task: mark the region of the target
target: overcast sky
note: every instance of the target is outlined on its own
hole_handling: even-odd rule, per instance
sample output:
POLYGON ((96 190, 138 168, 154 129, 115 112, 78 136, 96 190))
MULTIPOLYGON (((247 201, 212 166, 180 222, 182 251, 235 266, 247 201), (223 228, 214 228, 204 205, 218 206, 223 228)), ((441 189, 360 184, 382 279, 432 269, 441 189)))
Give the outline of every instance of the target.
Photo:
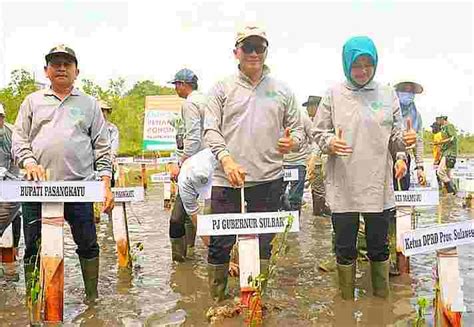
POLYGON ((143 1, 0 1, 0 87, 7 85, 11 70, 22 68, 34 72, 39 81, 46 82, 43 72, 44 56, 50 48, 59 43, 65 43, 76 51, 81 71, 80 78, 91 78, 105 87, 109 78, 125 77, 128 87, 138 80, 150 79, 163 84, 181 67, 192 68, 199 76, 201 89, 206 92, 216 80, 236 71, 236 63, 232 53, 236 29, 248 22, 257 22, 266 28, 270 44, 267 62, 275 77, 285 81, 293 89, 302 104, 309 94, 322 94, 332 84, 343 80, 341 50, 345 40, 354 35, 367 35, 373 38, 379 52, 379 64, 375 80, 385 83, 392 83, 405 79, 413 79, 424 85, 425 93, 417 97, 417 105, 422 115, 425 127, 429 126, 436 115, 444 113, 461 129, 474 133, 473 69, 474 63, 473 38, 473 5, 470 1, 422 2, 385 0, 336 2, 332 1, 143 1))

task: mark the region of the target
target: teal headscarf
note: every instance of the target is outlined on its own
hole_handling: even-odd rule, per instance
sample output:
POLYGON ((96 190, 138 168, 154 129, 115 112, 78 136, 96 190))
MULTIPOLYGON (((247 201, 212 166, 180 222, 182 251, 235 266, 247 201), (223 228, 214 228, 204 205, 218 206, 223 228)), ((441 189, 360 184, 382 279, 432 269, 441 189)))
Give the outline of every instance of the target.
POLYGON ((365 36, 358 36, 350 38, 345 44, 344 43, 342 56, 343 62, 343 67, 345 75, 348 81, 355 86, 361 88, 370 83, 375 75, 376 67, 377 69, 378 57, 377 50, 373 42, 369 37, 365 36), (368 82, 364 85, 358 85, 351 77, 351 69, 353 64, 360 55, 365 55, 369 56, 372 60, 374 65, 374 74, 368 82))

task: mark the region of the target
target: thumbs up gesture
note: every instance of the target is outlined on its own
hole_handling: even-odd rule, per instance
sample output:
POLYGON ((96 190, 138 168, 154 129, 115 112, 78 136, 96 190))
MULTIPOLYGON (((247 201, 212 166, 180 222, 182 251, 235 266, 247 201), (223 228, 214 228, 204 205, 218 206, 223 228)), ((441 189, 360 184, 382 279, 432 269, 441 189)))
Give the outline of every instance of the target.
POLYGON ((415 145, 417 136, 416 133, 417 132, 413 129, 412 124, 411 118, 407 118, 406 124, 407 128, 406 131, 403 132, 403 138, 404 142, 407 147, 412 147, 415 145))
POLYGON ((290 128, 287 127, 284 132, 284 135, 278 141, 278 151, 282 154, 286 154, 290 153, 294 145, 294 141, 292 137, 291 138, 290 128))
POLYGON ((340 156, 346 156, 352 153, 352 148, 349 146, 347 144, 343 137, 343 133, 341 128, 336 128, 336 133, 335 137, 332 138, 329 145, 329 150, 331 154, 339 155, 340 156))

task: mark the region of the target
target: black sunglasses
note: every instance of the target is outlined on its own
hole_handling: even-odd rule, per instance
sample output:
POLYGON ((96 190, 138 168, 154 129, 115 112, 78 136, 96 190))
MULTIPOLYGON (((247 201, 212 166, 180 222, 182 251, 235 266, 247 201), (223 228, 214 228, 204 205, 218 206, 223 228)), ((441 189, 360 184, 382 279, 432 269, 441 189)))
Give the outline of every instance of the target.
POLYGON ((267 48, 267 46, 262 44, 244 43, 239 47, 243 50, 243 52, 246 54, 250 54, 254 52, 254 50, 257 54, 261 54, 265 52, 267 48))

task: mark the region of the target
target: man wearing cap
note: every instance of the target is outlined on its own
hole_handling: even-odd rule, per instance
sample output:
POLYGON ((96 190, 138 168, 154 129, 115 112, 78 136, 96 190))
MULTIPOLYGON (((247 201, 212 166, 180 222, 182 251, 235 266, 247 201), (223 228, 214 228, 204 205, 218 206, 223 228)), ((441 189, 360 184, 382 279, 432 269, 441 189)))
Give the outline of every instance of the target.
POLYGON ((115 177, 114 179, 116 168, 115 170, 116 164, 116 159, 118 155, 119 145, 119 130, 117 126, 110 121, 110 116, 112 112, 112 106, 105 101, 100 99, 99 103, 106 122, 107 131, 108 131, 111 144, 111 153, 112 169, 112 173, 111 186, 114 187, 115 185, 115 177))
MULTIPOLYGON (((325 200, 325 193, 323 161, 323 155, 317 144, 313 142, 312 145, 310 158, 307 165, 309 173, 308 172, 308 177, 311 186, 313 205, 313 215, 319 216, 320 215, 330 216, 330 211, 325 200)), ((309 96, 307 101, 303 105, 306 109, 312 123, 317 112, 318 107, 321 100, 321 96, 309 96)))
POLYGON ((300 212, 301 208, 306 176, 306 162, 311 152, 312 144, 313 143, 311 130, 312 126, 312 123, 310 118, 306 111, 300 111, 301 119, 304 129, 304 138, 303 143, 298 151, 289 153, 284 155, 284 168, 287 172, 292 171, 297 171, 297 180, 291 181, 285 181, 283 184, 282 204, 283 210, 295 211, 295 210, 300 212), (290 188, 288 194, 286 192, 286 188, 290 188))
POLYGON ((406 81, 395 84, 395 88, 399 101, 404 125, 406 128, 408 119, 410 119, 414 130, 417 134, 417 138, 413 156, 408 153, 400 154, 405 160, 407 164, 407 173, 400 179, 400 183, 397 181, 394 173, 394 185, 397 189, 399 184, 401 186, 401 190, 408 190, 410 186, 410 166, 414 159, 415 163, 415 169, 417 172, 418 181, 420 185, 426 185, 426 179, 424 171, 423 157, 424 151, 423 134, 422 119, 420 114, 415 105, 415 95, 423 93, 423 87, 418 83, 410 81, 406 81))
MULTIPOLYGON (((3 105, 0 103, 0 167, 5 169, 10 173, 14 175, 18 175, 18 168, 15 164, 11 154, 12 138, 12 132, 13 126, 5 122, 5 111, 3 105)), ((21 229, 21 221, 19 209, 21 204, 15 203, 0 202, 0 238, 1 238, 5 230, 11 223, 13 232, 13 244, 15 248, 18 247, 21 229)), ((1 266, 0 268, 0 276, 1 274, 1 266)))
POLYGON ((442 138, 441 128, 440 124, 438 122, 434 122, 431 126, 432 130, 433 144, 433 164, 434 166, 438 166, 441 160, 441 148, 440 141, 442 141, 443 137, 442 138))
MULTIPOLYGON (((13 140, 13 152, 21 167, 25 168, 28 180, 41 181, 46 179, 46 169, 49 173, 48 179, 55 181, 72 181, 90 179, 95 169, 104 183, 105 191, 103 211, 108 213, 113 207, 113 197, 110 187, 111 172, 110 143, 106 122, 102 114, 98 101, 75 88, 74 83, 79 73, 77 57, 72 49, 62 44, 50 50, 46 57, 45 74, 51 82, 51 87, 29 94, 20 107, 14 129, 13 140)), ((71 227, 71 231, 77 247, 76 251, 79 256, 87 299, 94 300, 97 296, 97 290, 99 263, 99 249, 93 217, 93 203, 64 203, 64 217, 71 227)), ((24 221, 25 251, 24 255, 26 290, 28 297, 31 284, 31 275, 34 269, 38 248, 38 242, 41 238, 41 203, 22 203, 24 221)))
MULTIPOLYGON (((279 210, 283 178, 283 154, 298 150, 303 141, 304 132, 294 94, 287 86, 269 75, 269 70, 264 64, 267 54, 268 40, 266 34, 261 28, 254 26, 247 26, 236 34, 234 54, 239 63, 237 73, 218 82, 211 91, 206 105, 204 135, 206 142, 219 163, 214 173, 211 197, 211 210, 213 214, 224 213, 241 213, 241 193, 240 188, 245 187, 245 200, 247 204, 247 212, 273 212, 279 210)), ((236 240, 235 234, 226 236, 211 236, 208 254, 208 275, 211 295, 216 301, 224 298, 227 281, 230 252, 236 240)), ((265 274, 271 254, 271 242, 273 234, 259 234, 261 272, 265 274)))
MULTIPOLYGON (((181 110, 181 114, 184 125, 184 133, 182 136, 182 146, 181 148, 179 134, 177 134, 177 147, 182 149, 177 152, 179 162, 178 167, 174 166, 171 170, 172 179, 177 179, 179 172, 179 168, 186 160, 205 148, 203 137, 204 107, 206 99, 204 95, 198 91, 198 77, 189 69, 184 68, 176 73, 174 79, 168 82, 174 84, 176 92, 179 97, 186 99, 183 104, 181 110)), ((196 228, 190 218, 187 214, 179 192, 178 194, 170 218, 170 227, 169 231, 172 251, 172 260, 180 262, 184 261, 186 255, 191 255, 194 249, 196 232, 196 228)))
POLYGON ((448 193, 456 194, 456 188, 450 176, 450 171, 455 165, 458 153, 458 144, 457 133, 456 129, 453 124, 449 123, 447 116, 441 116, 440 121, 442 140, 438 142, 434 142, 434 146, 439 145, 441 146, 441 159, 438 167, 437 174, 439 178, 444 184, 446 188, 448 193))

